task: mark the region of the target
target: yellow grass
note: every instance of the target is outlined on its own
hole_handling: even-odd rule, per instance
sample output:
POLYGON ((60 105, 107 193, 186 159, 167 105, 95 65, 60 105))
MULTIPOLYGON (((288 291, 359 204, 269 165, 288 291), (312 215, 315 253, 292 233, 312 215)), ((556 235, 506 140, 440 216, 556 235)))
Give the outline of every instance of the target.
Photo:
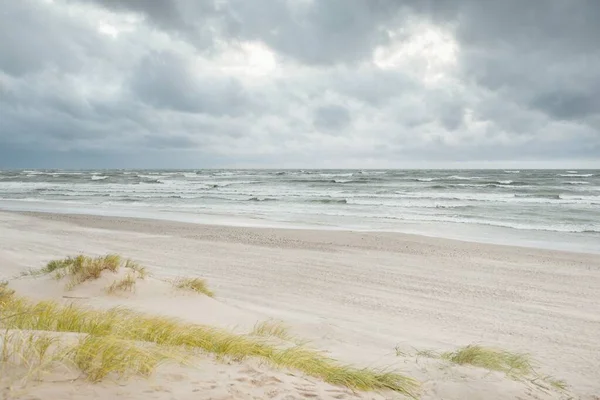
POLYGON ((136 277, 132 273, 128 273, 125 277, 119 280, 115 280, 110 286, 106 288, 106 293, 112 294, 118 291, 127 291, 131 292, 135 290, 136 281, 136 277))
POLYGON ((86 372, 91 380, 100 379, 108 373, 130 371, 134 373, 147 374, 157 365, 170 357, 161 352, 148 354, 145 347, 140 348, 136 346, 158 345, 160 349, 178 347, 191 351, 195 349, 236 360, 252 357, 257 357, 278 367, 295 369, 333 384, 364 391, 389 389, 414 397, 417 386, 417 382, 396 372, 366 368, 362 369, 340 363, 317 351, 300 346, 289 348, 281 348, 254 337, 234 334, 223 330, 205 326, 185 323, 173 318, 146 315, 123 309, 104 311, 81 308, 74 305, 63 306, 52 302, 33 303, 15 296, 11 296, 0 303, 0 314, 12 316, 0 321, 0 328, 82 333, 90 335, 79 349, 70 353, 77 367, 86 372), (92 354, 104 354, 95 358, 92 354))
POLYGON ((120 377, 128 377, 134 375, 148 376, 161 364, 167 362, 185 362, 185 357, 182 352, 153 344, 136 342, 108 336, 83 335, 73 344, 61 342, 61 337, 56 335, 52 336, 47 332, 26 332, 18 330, 7 331, 0 333, 0 369, 5 376, 12 372, 12 376, 30 377, 39 372, 49 371, 59 366, 70 367, 82 372, 87 380, 94 382, 100 381, 110 374, 114 374, 120 377), (20 374, 15 373, 18 368, 20 374))
POLYGON ((136 273, 138 278, 143 279, 145 279, 149 274, 146 269, 146 268, 131 260, 127 260, 125 263, 124 267, 130 269, 136 273))
POLYGON ((177 288, 181 289, 194 291, 208 296, 210 297, 214 297, 214 293, 209 289, 205 280, 198 278, 178 278, 173 281, 173 285, 177 288))
POLYGON ((60 260, 55 260, 48 263, 46 267, 41 270, 44 273, 51 273, 57 279, 61 279, 68 276, 70 280, 66 287, 70 289, 86 281, 91 280, 98 279, 101 275, 103 271, 109 271, 115 273, 118 271, 121 265, 121 258, 117 255, 110 255, 94 258, 81 255, 74 257, 70 257, 60 260))
POLYGON ((255 325, 250 335, 265 337, 276 337, 283 340, 290 340, 291 336, 289 333, 289 329, 283 323, 276 321, 263 321, 265 322, 260 322, 255 325))
POLYGON ((105 270, 114 273, 118 272, 122 267, 131 270, 131 278, 125 279, 121 286, 113 288, 113 291, 118 290, 131 290, 134 284, 130 280, 136 278, 145 279, 148 275, 146 268, 130 260, 123 261, 119 255, 109 254, 109 255, 98 257, 92 257, 80 255, 63 259, 50 261, 45 267, 39 270, 35 270, 31 269, 23 273, 22 276, 34 276, 44 274, 51 274, 56 279, 69 278, 67 285, 67 289, 71 289, 76 286, 87 281, 98 279, 105 270))
POLYGON ((11 289, 8 286, 8 282, 6 281, 0 281, 0 303, 3 301, 7 300, 13 296, 15 292, 11 289))
POLYGON ((472 365, 478 367, 496 371, 504 372, 511 376, 518 377, 529 375, 533 372, 532 364, 529 356, 525 354, 514 353, 497 349, 484 347, 477 345, 471 345, 461 348, 453 352, 447 352, 442 354, 442 358, 457 364, 464 365, 472 365))
POLYGON ((86 374, 86 378, 94 383, 100 381, 113 372, 121 377, 136 375, 148 376, 161 364, 182 357, 156 345, 141 344, 111 336, 99 336, 87 335, 81 339, 77 345, 65 352, 65 356, 81 371, 86 374))

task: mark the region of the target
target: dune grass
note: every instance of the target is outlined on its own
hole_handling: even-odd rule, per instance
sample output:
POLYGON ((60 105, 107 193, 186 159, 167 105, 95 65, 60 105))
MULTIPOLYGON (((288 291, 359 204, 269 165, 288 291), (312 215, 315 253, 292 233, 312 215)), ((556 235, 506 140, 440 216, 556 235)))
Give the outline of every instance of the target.
POLYGON ((148 376, 160 365, 167 362, 174 362, 185 363, 186 357, 182 351, 147 343, 140 344, 134 341, 121 339, 109 336, 82 335, 74 340, 61 340, 60 336, 38 331, 7 330, 0 334, 0 371, 4 371, 5 376, 11 370, 21 368, 21 376, 30 377, 39 372, 44 372, 60 366, 74 369, 84 374, 85 379, 92 382, 99 382, 111 374, 121 377, 129 377, 135 375, 148 376))
POLYGON ((9 288, 8 285, 8 281, 0 281, 0 303, 3 301, 7 300, 12 297, 15 293, 15 291, 9 288))
POLYGON ((142 280, 149 276, 149 274, 146 268, 137 263, 133 261, 128 259, 125 263, 124 268, 130 269, 136 273, 138 278, 142 279, 142 280))
POLYGON ((270 320, 268 321, 258 322, 254 327, 250 335, 264 337, 275 337, 286 341, 291 339, 292 337, 289 332, 289 328, 279 321, 274 321, 270 320))
POLYGON ((177 278, 172 282, 175 287, 179 289, 194 291, 205 295, 210 297, 214 297, 214 293, 208 287, 206 281, 200 278, 177 278))
POLYGON ((0 376, 8 373, 7 368, 12 368, 17 365, 25 368, 27 376, 42 367, 48 362, 52 361, 49 355, 49 349, 57 342, 56 338, 44 333, 15 331, 6 330, 0 333, 0 371, 2 371, 0 376))
POLYGON ((82 255, 74 257, 70 257, 60 260, 52 260, 40 271, 45 274, 53 274, 54 278, 59 279, 68 277, 69 281, 67 285, 67 289, 71 289, 76 286, 89 280, 98 279, 104 271, 109 271, 115 273, 119 271, 121 264, 121 257, 117 255, 108 255, 94 258, 82 255))
POLYGON ((126 278, 121 286, 113 288, 114 290, 132 290, 133 284, 130 279, 144 279, 149 275, 146 268, 129 259, 124 261, 119 255, 113 254, 97 257, 92 257, 81 255, 51 261, 44 267, 38 270, 30 269, 22 273, 21 276, 33 276, 51 274, 55 279, 59 280, 65 278, 69 278, 66 288, 69 290, 82 283, 100 278, 104 271, 108 271, 116 274, 121 268, 125 268, 131 271, 131 278, 126 278))
POLYGON ((82 372, 86 374, 87 381, 98 382, 110 374, 116 374, 121 377, 125 377, 134 375, 149 376, 161 364, 171 361, 183 361, 184 357, 179 352, 175 352, 160 346, 137 343, 133 341, 121 339, 113 336, 101 336, 87 335, 80 339, 79 343, 64 352, 65 358, 70 361, 82 372))
POLYGON ((299 346, 282 348, 255 337, 235 334, 207 326, 185 323, 176 319, 158 316, 149 316, 120 308, 103 311, 83 308, 73 305, 64 306, 53 302, 31 302, 17 296, 11 295, 0 302, 0 313, 11 317, 0 321, 0 328, 58 332, 71 332, 87 334, 89 341, 79 349, 68 353, 78 368, 86 372, 90 380, 100 379, 110 372, 132 371, 136 373, 146 374, 163 361, 171 357, 163 351, 149 354, 136 346, 154 345, 161 349, 181 348, 187 351, 201 351, 213 354, 219 357, 240 360, 250 357, 256 357, 278 367, 294 369, 333 384, 365 391, 389 389, 413 397, 418 384, 415 380, 395 372, 368 368, 361 369, 337 362, 318 351, 299 346), (93 354, 100 354, 97 349, 102 349, 104 355, 94 358, 93 354))
POLYGON ((441 358, 460 365, 470 365, 495 371, 499 371, 515 377, 521 377, 534 373, 530 357, 526 354, 515 353, 503 350, 485 347, 477 345, 469 345, 452 352, 446 352, 441 355, 441 358))
POLYGON ((126 276, 119 280, 115 280, 110 286, 106 288, 106 293, 111 294, 121 291, 122 292, 127 291, 132 292, 135 290, 136 282, 136 277, 132 273, 128 273, 126 276))

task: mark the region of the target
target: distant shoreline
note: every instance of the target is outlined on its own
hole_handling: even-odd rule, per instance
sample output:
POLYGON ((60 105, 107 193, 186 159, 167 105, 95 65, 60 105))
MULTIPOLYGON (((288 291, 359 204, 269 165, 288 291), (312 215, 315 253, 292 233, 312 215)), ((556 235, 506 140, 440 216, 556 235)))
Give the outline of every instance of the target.
MULTIPOLYGON (((480 246, 487 249, 493 249, 497 248, 503 251, 509 249, 518 249, 523 251, 574 254, 597 256, 600 252, 589 251, 574 251, 567 249, 553 248, 537 246, 527 246, 508 242, 502 243, 480 240, 474 240, 430 234, 407 232, 364 230, 357 230, 327 227, 271 225, 232 224, 220 223, 216 220, 208 220, 204 222, 193 222, 163 218, 131 216, 127 215, 103 215, 79 213, 69 213, 0 210, 0 213, 12 213, 44 220, 68 223, 83 227, 117 230, 127 230, 164 233, 172 231, 177 232, 191 230, 197 233, 194 238, 198 238, 198 232, 203 232, 209 240, 218 238, 210 232, 219 232, 218 239, 228 241, 235 240, 241 237, 248 238, 248 234, 253 234, 260 238, 267 234, 295 238, 315 238, 309 242, 317 243, 324 238, 330 239, 329 232, 335 237, 342 237, 350 241, 352 246, 356 245, 356 237, 369 237, 373 241, 378 243, 375 248, 379 250, 392 251, 396 248, 395 240, 414 240, 424 243, 430 242, 435 243, 443 242, 450 246, 480 246), (391 247, 386 247, 380 243, 382 239, 391 243, 391 247)), ((257 241, 244 244, 250 244, 269 245, 269 242, 257 241)), ((342 240, 339 244, 343 246, 349 245, 347 241, 342 240)))

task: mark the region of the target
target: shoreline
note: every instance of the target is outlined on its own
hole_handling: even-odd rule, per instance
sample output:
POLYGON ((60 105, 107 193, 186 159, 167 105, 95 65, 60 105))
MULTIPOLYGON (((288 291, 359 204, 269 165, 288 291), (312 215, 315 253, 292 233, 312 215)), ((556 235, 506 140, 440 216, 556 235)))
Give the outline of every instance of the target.
POLYGON ((242 226, 211 223, 188 222, 128 216, 120 217, 105 215, 24 211, 10 211, 0 210, 0 213, 12 213, 50 221, 64 222, 83 227, 103 229, 166 234, 192 232, 189 236, 198 240, 218 241, 270 247, 290 246, 294 248, 325 250, 337 247, 350 247, 368 250, 397 251, 398 241, 404 242, 408 245, 417 243, 424 244, 442 244, 458 248, 476 246, 480 247, 486 251, 496 251, 501 253, 505 251, 516 250, 538 256, 544 253, 567 256, 599 256, 594 252, 559 250, 530 246, 522 246, 511 244, 493 243, 401 232, 356 230, 344 229, 316 229, 312 227, 254 226, 242 226), (327 236, 328 240, 324 246, 322 238, 327 236), (247 231, 255 236, 243 235, 247 231), (274 241, 274 237, 286 239, 274 241), (357 237, 361 242, 356 242, 357 237))
MULTIPOLYGON (((598 255, 521 247, 485 244, 396 233, 246 228, 100 216, 0 212, 0 260, 3 277, 12 277, 29 268, 38 268, 51 260, 81 253, 92 255, 116 253, 138 261, 157 277, 198 276, 205 278, 217 294, 218 310, 206 315, 193 308, 170 309, 159 299, 133 302, 143 311, 163 311, 182 318, 212 318, 209 322, 225 328, 243 327, 248 330, 259 320, 277 319, 288 323, 296 333, 341 361, 363 365, 386 365, 409 369, 410 364, 399 363, 395 348, 448 351, 474 343, 530 354, 539 362, 541 372, 567 381, 576 398, 589 399, 600 390, 595 373, 600 367, 600 320, 600 306, 595 299, 600 298, 600 259, 598 255)), ((419 371, 418 361, 412 375, 426 383, 424 399, 446 398, 450 399, 475 398, 467 389, 498 394, 491 399, 514 399, 520 392, 496 376, 477 379, 467 372, 462 379, 452 374, 432 377, 419 371), (461 388, 452 394, 451 388, 461 388)))
MULTIPOLYGON (((277 230, 283 232, 296 231, 311 232, 350 232, 366 234, 403 235, 481 244, 548 250, 600 255, 600 248, 596 244, 596 238, 579 233, 569 232, 532 231, 486 225, 450 223, 405 223, 396 230, 376 229, 367 229, 363 227, 346 227, 295 222, 271 221, 266 219, 214 214, 182 214, 167 212, 144 213, 140 211, 111 209, 103 213, 95 209, 87 209, 63 211, 51 209, 43 210, 26 208, 0 207, 0 212, 37 216, 41 218, 45 216, 63 216, 72 220, 89 218, 112 219, 127 219, 169 224, 173 223, 237 229, 277 230)), ((46 217, 53 219, 58 217, 46 217)))

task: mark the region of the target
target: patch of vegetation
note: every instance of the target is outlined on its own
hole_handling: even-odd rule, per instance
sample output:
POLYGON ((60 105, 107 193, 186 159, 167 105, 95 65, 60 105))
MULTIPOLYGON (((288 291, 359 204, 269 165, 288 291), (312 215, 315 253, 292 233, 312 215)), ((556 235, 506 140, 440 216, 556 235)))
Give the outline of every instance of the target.
POLYGON ((0 302, 0 313, 13 316, 0 321, 0 328, 57 332, 72 332, 86 334, 86 340, 78 348, 66 353, 79 369, 86 372, 89 380, 98 380, 111 372, 124 373, 128 371, 145 375, 162 362, 173 358, 171 351, 175 348, 188 351, 195 350, 211 353, 219 357, 241 360, 250 357, 256 357, 278 367, 295 369, 335 385, 345 386, 355 390, 392 390, 414 398, 417 381, 396 372, 367 368, 358 368, 337 362, 318 351, 299 346, 283 348, 251 336, 239 335, 207 326, 185 323, 176 319, 158 316, 149 316, 120 308, 103 311, 83 308, 73 305, 64 306, 53 302, 41 302, 33 303, 15 296, 0 302))
POLYGON ((2 370, 7 366, 22 365, 30 372, 44 365, 47 361, 50 347, 57 342, 56 338, 46 334, 34 332, 11 331, 7 330, 0 333, 0 362, 1 366, 0 370, 2 370))
MULTIPOLYGON (((66 277, 70 279, 67 285, 67 289, 71 289, 76 286, 87 281, 98 279, 105 270, 114 273, 118 272, 122 267, 131 270, 134 278, 144 279, 149 275, 146 268, 130 260, 123 261, 119 255, 109 254, 109 255, 98 257, 92 257, 80 255, 73 257, 68 257, 63 259, 50 261, 46 266, 38 270, 31 269, 22 273, 21 276, 34 276, 47 274, 51 274, 55 279, 59 280, 66 277)), ((131 287, 123 286, 125 290, 131 287)))
POLYGON ((104 271, 109 271, 115 273, 118 271, 121 265, 121 257, 117 255, 108 255, 94 258, 82 255, 74 257, 70 257, 60 260, 50 261, 41 271, 42 273, 51 274, 57 279, 61 279, 65 277, 71 278, 66 288, 71 289, 76 286, 89 280, 98 279, 104 271))
POLYGON ((14 290, 9 288, 8 285, 9 281, 0 281, 0 302, 10 299, 15 293, 15 291, 14 290))
POLYGON ((128 273, 125 277, 119 280, 115 280, 110 286, 106 288, 106 293, 112 294, 118 291, 127 291, 131 292, 135 290, 136 281, 136 277, 132 273, 128 273))
POLYGON ((267 337, 275 337, 286 341, 292 338, 290 334, 287 326, 280 322, 276 321, 263 321, 265 322, 260 322, 255 325, 250 335, 256 336, 267 337))
POLYGON ((416 354, 417 357, 430 358, 434 359, 435 358, 439 358, 440 356, 438 353, 432 350, 428 349, 417 349, 415 354, 416 354))
POLYGON ((194 291, 205 295, 210 297, 214 297, 214 293, 208 287, 206 281, 200 278, 178 278, 173 281, 173 285, 177 288, 181 289, 194 291))
POLYGON ((545 380, 547 382, 553 387, 556 389, 561 390, 566 390, 568 386, 566 382, 564 380, 556 379, 552 377, 546 377, 545 380))
POLYGON ((533 369, 529 355, 510 352, 502 350, 484 347, 477 345, 470 345, 461 348, 453 352, 446 352, 441 355, 442 358, 454 363, 461 365, 470 365, 495 371, 499 371, 515 377, 519 377, 528 375, 532 373, 533 369))
POLYGON ((134 375, 149 376, 160 364, 178 359, 183 360, 181 355, 168 350, 160 346, 137 343, 133 341, 120 339, 112 336, 99 336, 87 335, 81 339, 77 345, 69 349, 64 353, 67 359, 71 360, 76 367, 85 374, 88 381, 98 382, 113 372, 121 377, 134 375))
POLYGON ((133 261, 128 259, 125 263, 124 267, 133 271, 137 274, 137 277, 141 279, 145 279, 149 274, 146 268, 133 261))

